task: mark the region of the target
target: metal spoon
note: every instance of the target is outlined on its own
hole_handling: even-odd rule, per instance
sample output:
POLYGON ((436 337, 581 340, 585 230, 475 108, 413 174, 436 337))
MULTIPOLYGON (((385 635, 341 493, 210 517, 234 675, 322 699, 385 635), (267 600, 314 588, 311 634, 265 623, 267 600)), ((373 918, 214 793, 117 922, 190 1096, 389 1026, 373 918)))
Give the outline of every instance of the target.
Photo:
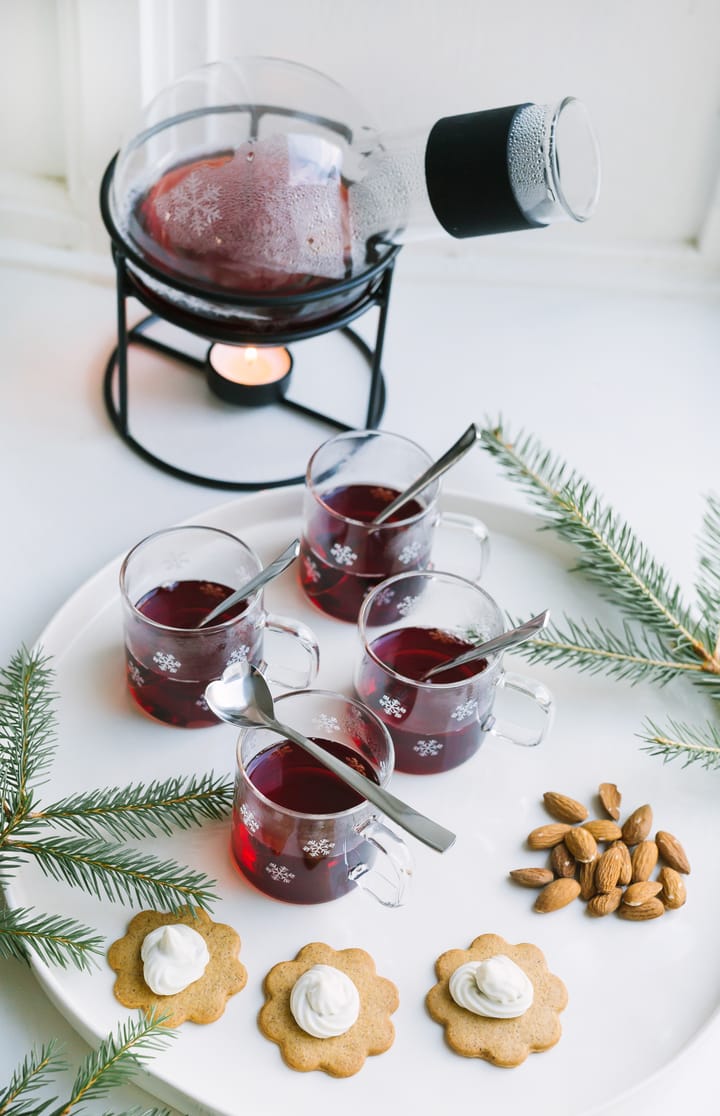
POLYGON ((458 440, 449 449, 409 486, 383 509, 371 522, 372 527, 382 524, 396 511, 440 476, 465 455, 472 447, 478 439, 480 432, 476 424, 472 423, 458 440))
POLYGON ((195 628, 201 628, 208 625, 230 608, 282 573, 297 558, 300 548, 300 539, 295 539, 286 549, 264 568, 245 584, 226 598, 197 624, 195 628))
POLYGON ((426 681, 430 678, 453 668, 467 663, 491 653, 528 641, 535 634, 546 626, 550 616, 550 611, 546 610, 521 625, 476 646, 452 660, 434 667, 424 673, 419 681, 426 681))
POLYGON ((206 701, 213 713, 223 721, 240 727, 259 726, 268 727, 292 740, 344 782, 369 801, 403 829, 436 851, 444 852, 454 844, 456 835, 420 813, 328 752, 311 740, 275 719, 272 695, 264 678, 255 667, 247 663, 237 663, 228 668, 220 679, 212 681, 205 690, 206 701))

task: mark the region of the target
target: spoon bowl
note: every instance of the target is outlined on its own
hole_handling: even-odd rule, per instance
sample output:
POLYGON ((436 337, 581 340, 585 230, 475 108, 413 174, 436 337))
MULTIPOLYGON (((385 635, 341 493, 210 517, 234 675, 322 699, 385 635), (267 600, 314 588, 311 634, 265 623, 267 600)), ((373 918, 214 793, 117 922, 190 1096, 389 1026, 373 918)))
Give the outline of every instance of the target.
POLYGON ((211 682, 205 689, 206 701, 212 712, 222 721, 240 727, 264 726, 282 734, 309 753, 315 760, 329 769, 340 779, 373 804, 400 827, 436 851, 444 852, 454 844, 456 835, 420 813, 328 752, 317 743, 275 719, 273 698, 267 683, 261 673, 251 664, 243 662, 234 664, 225 671, 222 677, 211 682))

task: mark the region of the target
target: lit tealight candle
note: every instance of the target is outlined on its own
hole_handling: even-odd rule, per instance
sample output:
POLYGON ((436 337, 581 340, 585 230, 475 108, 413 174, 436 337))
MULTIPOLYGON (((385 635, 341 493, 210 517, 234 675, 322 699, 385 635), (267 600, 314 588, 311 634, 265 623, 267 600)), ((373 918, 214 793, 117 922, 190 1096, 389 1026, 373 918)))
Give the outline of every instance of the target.
POLYGON ((224 400, 247 405, 260 405, 273 402, 286 393, 292 365, 292 358, 289 350, 283 347, 261 347, 215 344, 209 349, 207 366, 209 386, 224 400))

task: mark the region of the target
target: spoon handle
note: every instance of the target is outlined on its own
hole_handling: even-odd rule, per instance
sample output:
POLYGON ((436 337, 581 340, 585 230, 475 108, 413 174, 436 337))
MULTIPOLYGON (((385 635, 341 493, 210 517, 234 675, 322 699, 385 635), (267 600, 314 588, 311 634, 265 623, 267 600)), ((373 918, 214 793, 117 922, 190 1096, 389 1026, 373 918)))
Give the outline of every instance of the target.
POLYGON ((277 732, 281 732, 296 743, 358 793, 368 800, 399 826, 435 851, 444 852, 454 844, 456 835, 417 811, 340 760, 330 754, 314 742, 291 728, 271 718, 264 718, 265 723, 277 732))
POLYGON ((432 668, 424 673, 421 680, 425 681, 431 677, 489 654, 527 641, 547 624, 550 614, 549 610, 546 610, 517 627, 472 648, 468 651, 449 661, 432 668))
POLYGON ((477 440, 479 433, 476 424, 472 423, 456 442, 436 461, 407 488, 385 507, 372 521, 373 526, 382 524, 397 510, 441 475, 470 450, 477 440))
POLYGON ((197 624, 195 628, 201 628, 209 624, 235 604, 247 597, 258 588, 279 575, 297 558, 300 548, 300 539, 295 539, 286 549, 242 587, 226 598, 197 624))

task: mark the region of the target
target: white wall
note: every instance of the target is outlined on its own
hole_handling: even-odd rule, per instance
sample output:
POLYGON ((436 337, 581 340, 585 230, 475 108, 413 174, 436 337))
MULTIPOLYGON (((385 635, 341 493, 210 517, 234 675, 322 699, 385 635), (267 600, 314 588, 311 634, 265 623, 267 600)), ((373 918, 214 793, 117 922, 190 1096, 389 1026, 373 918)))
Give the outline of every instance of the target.
POLYGON ((0 69, 3 139, 0 163, 0 234, 104 251, 106 242, 97 213, 97 191, 104 166, 125 137, 135 128, 141 103, 174 77, 207 60, 246 52, 288 57, 316 67, 350 88, 368 107, 371 116, 390 127, 420 124, 445 114, 525 100, 550 101, 570 93, 585 100, 595 121, 603 152, 603 190, 598 213, 586 227, 557 227, 543 234, 543 247, 610 252, 676 251, 695 256, 714 271, 720 268, 720 226, 717 182, 720 159, 720 3, 714 0, 504 0, 309 0, 49 0, 0 0, 0 69))

